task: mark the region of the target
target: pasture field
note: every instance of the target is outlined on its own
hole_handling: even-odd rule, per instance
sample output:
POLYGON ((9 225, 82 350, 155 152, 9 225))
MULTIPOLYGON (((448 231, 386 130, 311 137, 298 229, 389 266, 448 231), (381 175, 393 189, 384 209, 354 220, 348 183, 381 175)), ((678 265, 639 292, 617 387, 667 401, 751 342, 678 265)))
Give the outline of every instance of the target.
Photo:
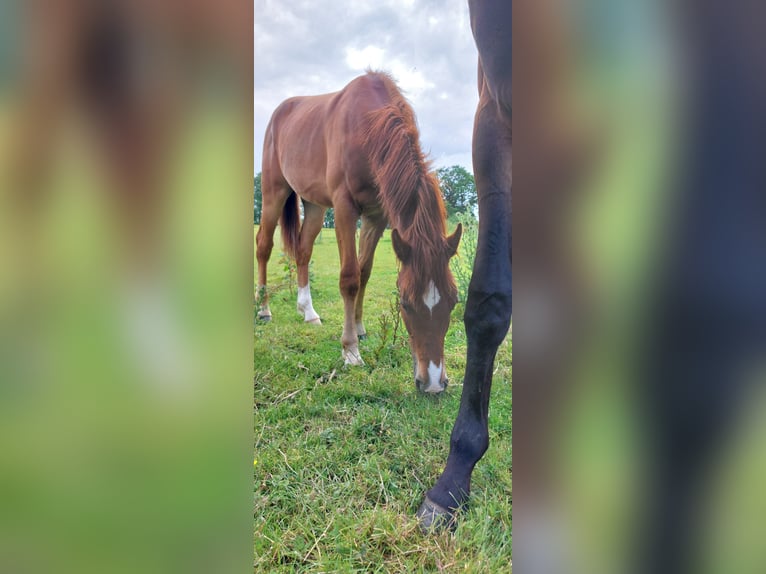
POLYGON ((317 240, 310 269, 313 303, 324 325, 306 325, 296 311, 296 288, 281 250, 278 228, 269 271, 271 323, 254 322, 254 572, 511 572, 512 479, 511 380, 512 346, 510 335, 499 349, 490 408, 490 448, 473 473, 471 506, 462 516, 456 531, 423 536, 413 516, 425 493, 439 476, 448 452, 449 436, 459 405, 466 346, 461 303, 454 310, 445 345, 445 357, 450 383, 444 397, 421 396, 414 387, 411 357, 403 324, 398 324, 395 291, 397 268, 388 230, 380 242, 366 296, 365 324, 369 337, 359 344, 366 366, 345 369, 341 357, 342 303, 338 289, 339 258, 333 230, 325 229, 317 240))

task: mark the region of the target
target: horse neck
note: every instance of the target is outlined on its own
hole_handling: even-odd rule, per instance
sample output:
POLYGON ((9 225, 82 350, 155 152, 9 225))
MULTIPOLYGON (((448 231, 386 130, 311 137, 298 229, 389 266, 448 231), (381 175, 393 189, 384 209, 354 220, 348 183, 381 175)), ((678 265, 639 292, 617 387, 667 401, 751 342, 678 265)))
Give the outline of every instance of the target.
POLYGON ((412 284, 404 287, 403 292, 408 292, 409 297, 418 297, 425 291, 429 281, 433 281, 442 292, 446 292, 451 282, 448 276, 446 262, 444 258, 445 240, 445 220, 444 209, 435 188, 424 183, 424 187, 418 189, 412 193, 411 201, 404 205, 412 211, 392 212, 388 214, 392 228, 396 228, 411 249, 411 264, 416 271, 412 284))
POLYGON ((399 94, 391 103, 371 112, 367 117, 369 122, 364 139, 364 145, 378 188, 378 197, 388 220, 410 246, 415 254, 414 261, 421 266, 433 267, 435 261, 443 257, 445 230, 445 211, 434 176, 429 173, 429 166, 420 148, 418 132, 413 112, 399 94))
POLYGON ((368 114, 367 118, 369 122, 365 133, 364 146, 375 179, 379 189, 379 198, 385 213, 392 225, 407 239, 433 241, 443 238, 445 230, 445 213, 434 177, 429 172, 429 166, 420 148, 418 131, 413 112, 397 91, 392 97, 392 102, 368 114))
POLYGON ((444 216, 439 217, 443 209, 440 205, 437 197, 426 181, 422 181, 406 198, 397 198, 397 201, 384 202, 384 208, 392 227, 398 229, 404 239, 412 243, 414 247, 423 240, 429 242, 443 238, 445 230, 444 216))

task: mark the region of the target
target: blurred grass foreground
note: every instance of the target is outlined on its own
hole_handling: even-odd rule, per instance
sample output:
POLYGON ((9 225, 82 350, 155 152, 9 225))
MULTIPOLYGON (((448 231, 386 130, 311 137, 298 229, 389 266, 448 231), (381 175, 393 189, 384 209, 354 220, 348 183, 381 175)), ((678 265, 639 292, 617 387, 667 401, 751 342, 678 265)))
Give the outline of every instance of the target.
POLYGON ((252 412, 251 248, 252 150, 251 120, 252 52, 235 45, 234 39, 252 47, 251 6, 230 2, 166 3, 61 1, 2 4, 0 39, 0 413, 0 572, 241 572, 250 565, 252 412))

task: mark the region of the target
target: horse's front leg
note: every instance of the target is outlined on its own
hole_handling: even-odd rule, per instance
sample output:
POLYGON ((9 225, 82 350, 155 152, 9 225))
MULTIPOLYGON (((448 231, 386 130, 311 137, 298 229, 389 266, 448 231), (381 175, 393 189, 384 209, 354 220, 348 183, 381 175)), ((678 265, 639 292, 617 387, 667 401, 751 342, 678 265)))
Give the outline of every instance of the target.
POLYGON ((487 450, 489 444, 488 425, 488 411, 494 361, 498 347, 508 331, 512 312, 511 269, 509 253, 510 245, 505 246, 502 241, 488 246, 489 225, 481 238, 468 295, 464 320, 468 342, 466 370, 458 415, 451 434, 450 450, 445 469, 435 485, 428 493, 417 514, 425 530, 454 523, 455 513, 468 499, 473 468, 487 450))
MULTIPOLYGON (((350 199, 342 199, 335 202, 335 212, 336 234, 341 266, 339 286, 344 305, 344 325, 341 339, 342 347, 342 356, 346 365, 364 365, 358 346, 358 337, 355 320, 355 313, 356 299, 360 289, 360 269, 357 257, 355 236, 356 224, 359 214, 350 199)), ((336 196, 342 194, 338 192, 336 196)))
POLYGON ((484 89, 476 118, 473 146, 473 159, 479 203, 479 236, 464 318, 468 343, 466 368, 459 412, 451 435, 450 450, 444 471, 433 488, 429 491, 417 514, 424 529, 454 522, 455 513, 468 499, 473 468, 489 447, 488 411, 494 361, 497 349, 509 330, 512 312, 511 177, 511 156, 509 124, 499 114, 498 108, 487 99, 488 92, 484 89))

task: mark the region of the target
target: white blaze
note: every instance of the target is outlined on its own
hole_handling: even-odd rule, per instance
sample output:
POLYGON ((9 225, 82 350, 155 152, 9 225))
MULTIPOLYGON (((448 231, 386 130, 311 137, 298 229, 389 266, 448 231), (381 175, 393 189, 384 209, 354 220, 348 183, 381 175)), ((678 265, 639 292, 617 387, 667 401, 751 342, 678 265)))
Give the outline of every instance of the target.
POLYGON ((441 297, 439 292, 432 279, 429 283, 425 293, 423 296, 423 300, 425 304, 429 309, 432 314, 433 309, 438 303, 441 297))
POLYGON ((443 365, 441 362, 438 366, 431 361, 429 361, 428 372, 428 386, 424 389, 424 392, 441 392, 443 389, 441 383, 441 377, 443 369, 443 365))

